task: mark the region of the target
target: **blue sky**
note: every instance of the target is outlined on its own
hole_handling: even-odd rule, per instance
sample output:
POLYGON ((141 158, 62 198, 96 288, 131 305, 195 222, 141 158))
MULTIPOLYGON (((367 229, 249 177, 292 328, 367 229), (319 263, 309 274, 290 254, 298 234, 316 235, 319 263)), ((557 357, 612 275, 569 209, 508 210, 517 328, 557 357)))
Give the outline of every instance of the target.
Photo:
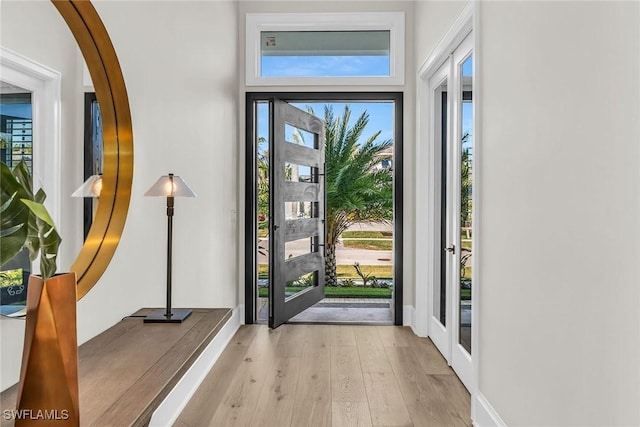
MULTIPOLYGON (((342 115, 345 105, 349 105, 351 112, 350 124, 352 124, 366 110, 369 114, 369 123, 365 129, 363 135, 366 139, 379 130, 383 131, 377 139, 382 142, 387 139, 393 139, 393 102, 350 102, 349 103, 339 102, 328 103, 324 102, 314 102, 292 103, 296 107, 306 111, 308 106, 311 106, 316 116, 324 119, 324 105, 333 105, 334 115, 338 117, 342 115)), ((258 108, 258 136, 268 137, 268 104, 260 104, 258 108)))
POLYGON ((296 107, 306 111, 308 105, 313 108, 314 114, 324 120, 324 106, 328 105, 332 106, 334 112, 334 116, 341 117, 347 104, 351 110, 350 126, 356 121, 365 110, 369 115, 369 123, 365 129, 363 135, 366 139, 379 130, 383 131, 377 139, 381 141, 388 139, 393 139, 393 110, 394 106, 392 102, 351 102, 347 103, 341 102, 333 102, 329 103, 321 102, 307 102, 303 103, 291 103, 296 107))
MULTIPOLYGON (((263 56, 262 61, 262 76, 305 76, 309 77, 322 76, 376 76, 389 75, 389 56, 263 56)), ((350 102, 347 103, 327 103, 333 106, 334 114, 340 117, 346 104, 351 107, 351 124, 366 110, 371 118, 363 136, 367 138, 377 131, 382 131, 379 140, 393 139, 393 102, 350 102)), ((266 105, 259 107, 258 128, 259 136, 268 136, 268 110, 266 105)), ((463 103, 462 110, 462 118, 463 134, 472 130, 472 103, 463 103)), ((310 105, 318 117, 324 118, 324 102, 291 103, 304 111, 310 105)), ((462 76, 471 76, 473 71, 471 56, 462 65, 462 76)), ((463 149, 471 146, 473 139, 472 137, 464 144, 463 149)))
POLYGON ((390 76, 389 56, 378 55, 380 56, 262 56, 261 69, 261 77, 331 77, 376 76, 390 76))
POLYGON ((32 109, 31 104, 2 104, 0 107, 0 114, 14 117, 30 119, 32 118, 32 109))

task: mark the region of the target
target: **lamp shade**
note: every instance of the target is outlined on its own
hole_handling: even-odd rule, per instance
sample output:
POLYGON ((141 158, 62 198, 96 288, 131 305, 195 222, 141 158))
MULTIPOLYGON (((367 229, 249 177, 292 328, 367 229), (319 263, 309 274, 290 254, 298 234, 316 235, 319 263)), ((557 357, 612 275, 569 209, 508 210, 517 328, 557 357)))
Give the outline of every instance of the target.
POLYGON ((75 197, 99 197, 101 193, 102 187, 102 175, 92 175, 70 196, 75 197))
POLYGON ((161 176, 145 193, 144 196, 147 197, 151 196, 152 197, 156 196, 161 197, 197 197, 195 193, 190 188, 183 179, 178 176, 171 174, 161 176))

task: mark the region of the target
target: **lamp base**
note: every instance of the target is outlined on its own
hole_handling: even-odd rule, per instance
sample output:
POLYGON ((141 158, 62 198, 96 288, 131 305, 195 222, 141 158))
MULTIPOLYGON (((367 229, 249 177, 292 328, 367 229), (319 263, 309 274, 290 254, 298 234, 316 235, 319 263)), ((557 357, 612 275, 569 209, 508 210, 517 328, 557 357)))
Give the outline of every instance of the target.
POLYGON ((156 310, 144 318, 144 323, 182 323, 185 319, 191 315, 192 311, 191 309, 171 309, 171 316, 166 316, 166 309, 160 309, 156 310))

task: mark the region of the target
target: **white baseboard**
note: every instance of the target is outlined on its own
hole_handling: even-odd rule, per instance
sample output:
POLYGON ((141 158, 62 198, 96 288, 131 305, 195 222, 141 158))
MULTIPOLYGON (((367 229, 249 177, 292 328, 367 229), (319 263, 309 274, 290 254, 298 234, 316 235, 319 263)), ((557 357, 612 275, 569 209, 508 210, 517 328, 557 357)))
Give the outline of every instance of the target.
POLYGON ((501 418, 482 393, 478 392, 475 396, 475 413, 473 417, 473 425, 476 427, 507 427, 506 423, 501 418))
POLYGON ((240 326, 241 322, 240 311, 240 306, 233 309, 232 316, 216 335, 154 412, 148 425, 150 427, 164 427, 173 425, 176 420, 193 395, 207 375, 240 326))
POLYGON ((413 306, 411 305, 404 305, 403 308, 403 326, 407 326, 411 327, 411 329, 415 331, 415 310, 413 306))
POLYGON ((239 304, 238 309, 239 309, 240 321, 240 325, 245 325, 246 316, 245 315, 245 304, 239 304))

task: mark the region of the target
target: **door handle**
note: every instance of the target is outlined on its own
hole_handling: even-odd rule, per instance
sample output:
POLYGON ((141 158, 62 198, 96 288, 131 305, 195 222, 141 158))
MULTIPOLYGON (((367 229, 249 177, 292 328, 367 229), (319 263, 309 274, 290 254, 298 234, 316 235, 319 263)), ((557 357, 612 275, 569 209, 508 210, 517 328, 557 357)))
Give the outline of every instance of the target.
POLYGON ((446 251, 452 254, 455 254, 455 245, 451 245, 451 246, 445 248, 445 252, 446 251))

